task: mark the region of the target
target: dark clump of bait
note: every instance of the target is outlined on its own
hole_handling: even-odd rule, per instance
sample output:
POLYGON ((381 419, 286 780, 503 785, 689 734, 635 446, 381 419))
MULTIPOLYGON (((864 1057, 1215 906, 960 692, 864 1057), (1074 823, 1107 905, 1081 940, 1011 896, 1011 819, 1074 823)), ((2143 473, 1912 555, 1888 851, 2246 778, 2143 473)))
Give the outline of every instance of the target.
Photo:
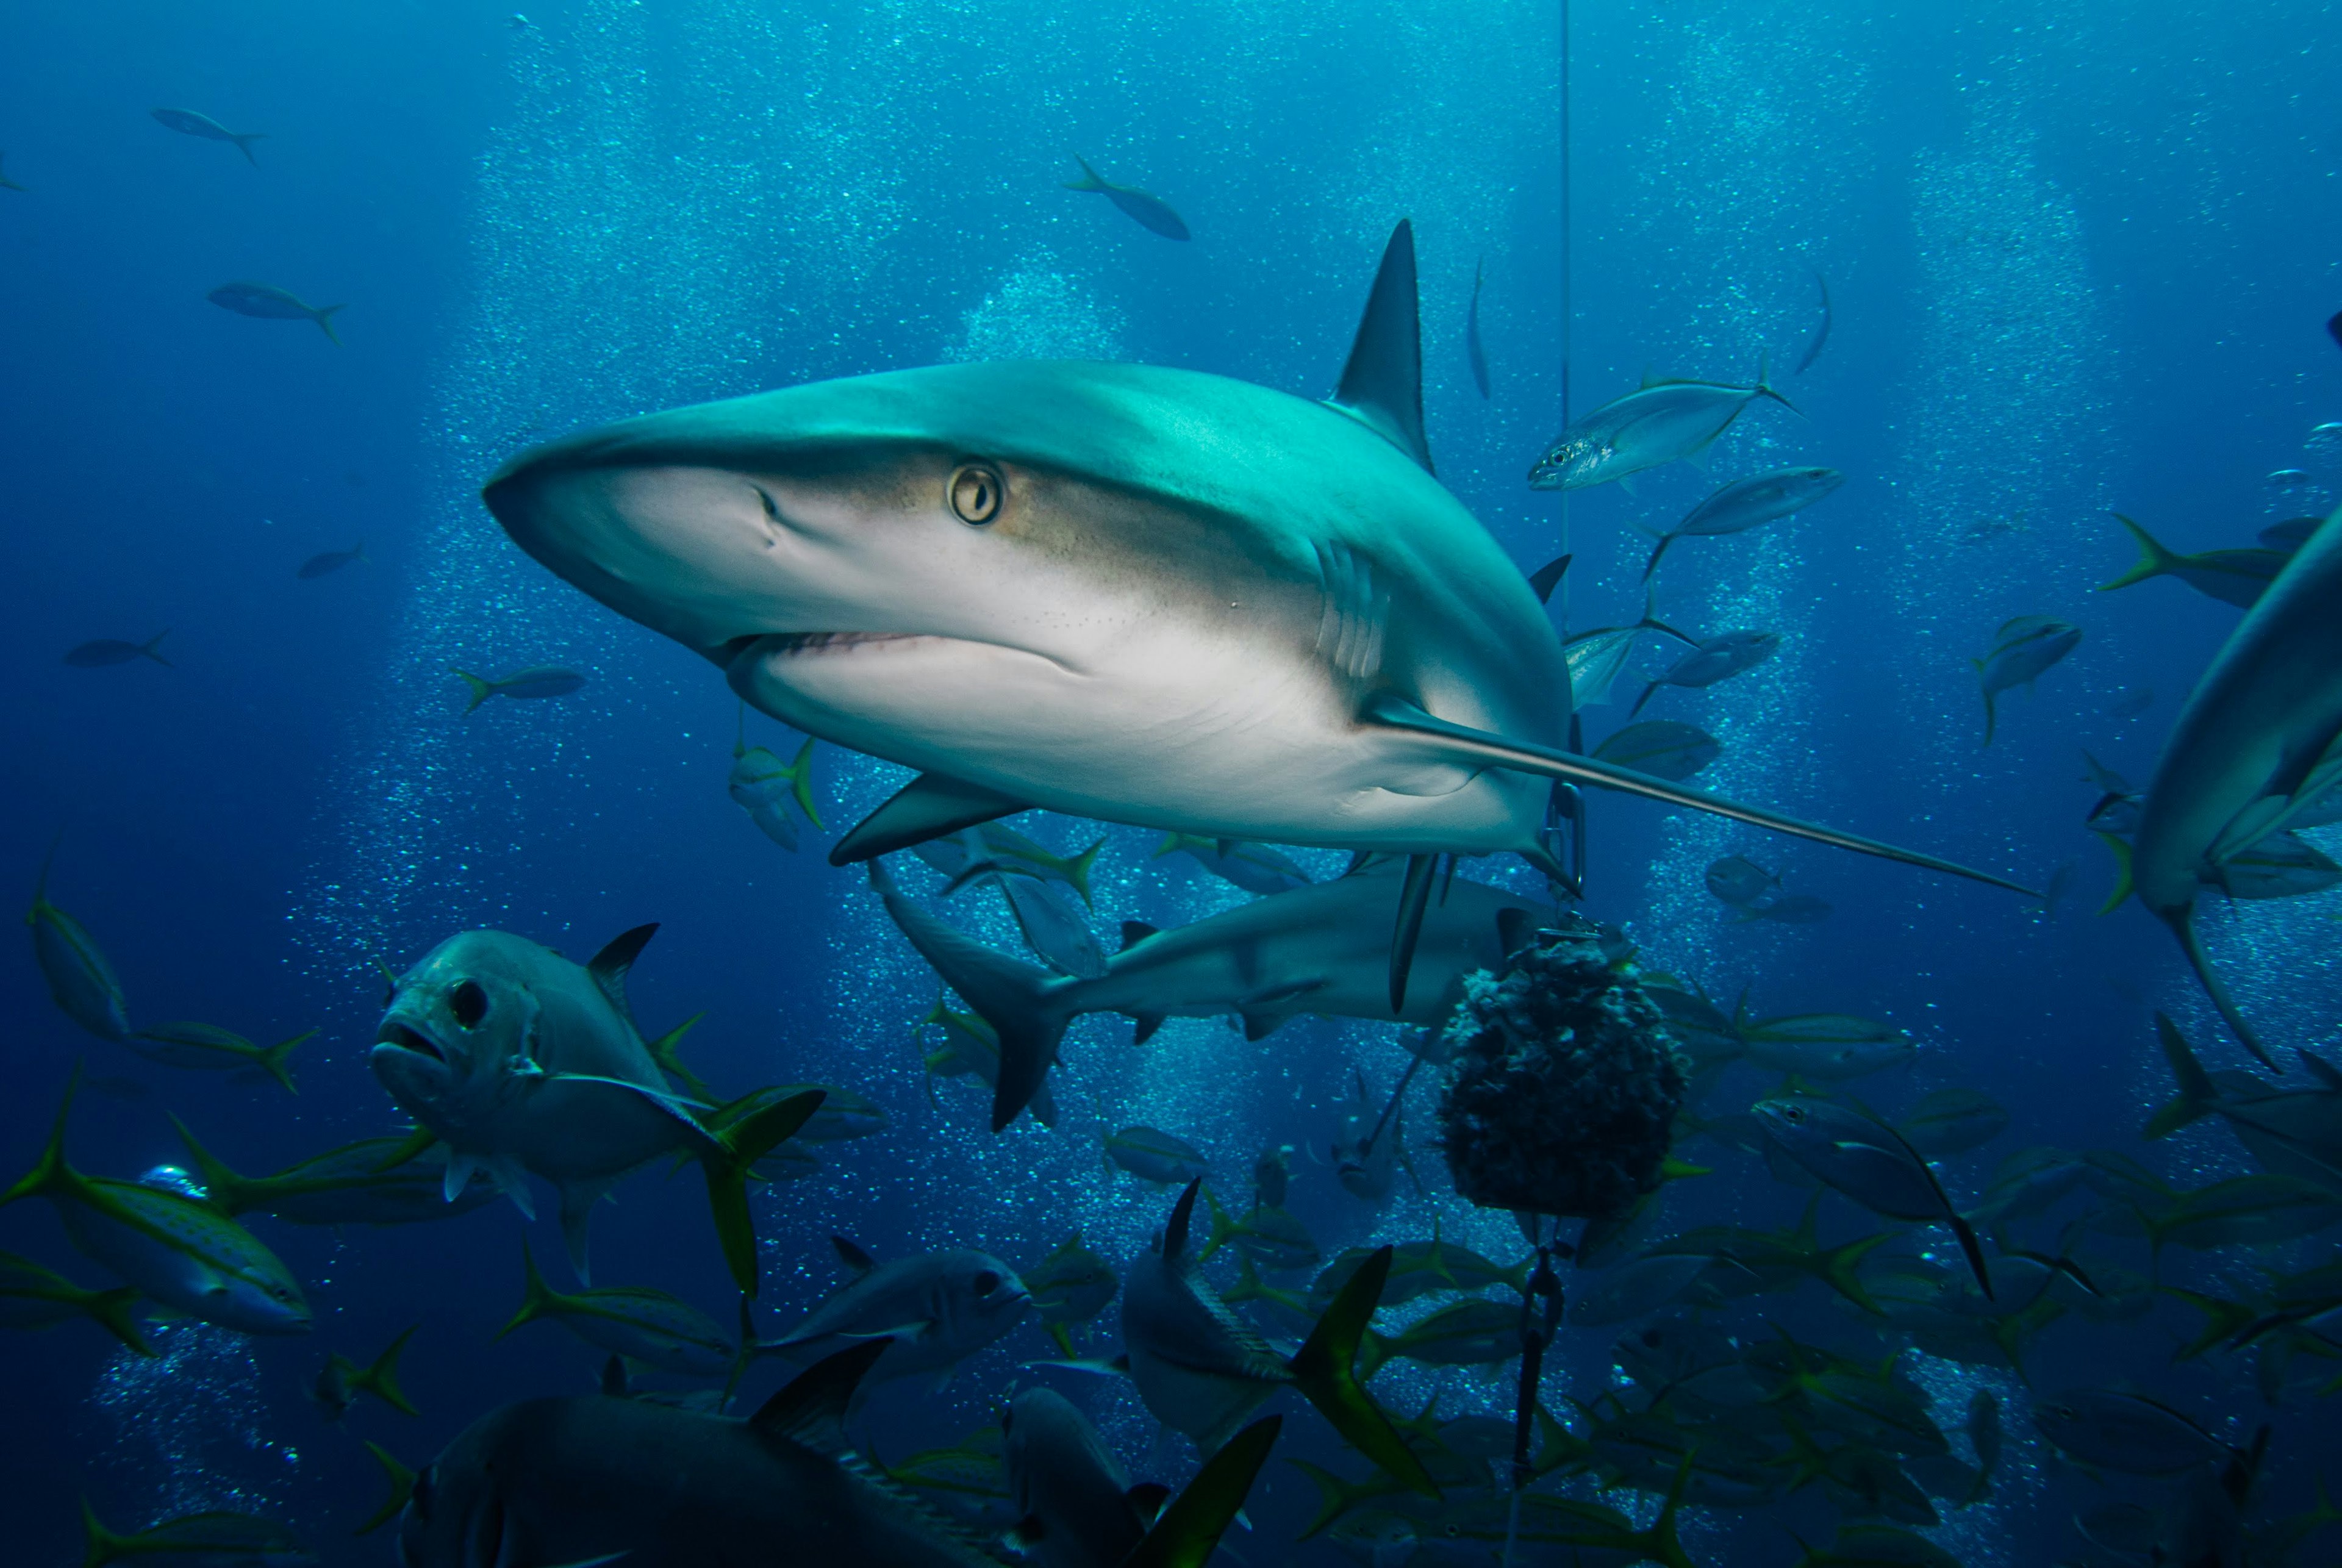
POLYGON ((1443 1147, 1458 1193, 1480 1206, 1548 1214, 1597 1217, 1620 1213, 1659 1184, 1674 1122, 1686 1094, 1686 1076, 1661 1014, 1630 972, 1609 962, 1596 926, 1575 920, 1559 931, 1546 930, 1513 956, 1503 975, 1472 974, 1445 1038, 1455 1055, 1438 1113, 1443 1147))

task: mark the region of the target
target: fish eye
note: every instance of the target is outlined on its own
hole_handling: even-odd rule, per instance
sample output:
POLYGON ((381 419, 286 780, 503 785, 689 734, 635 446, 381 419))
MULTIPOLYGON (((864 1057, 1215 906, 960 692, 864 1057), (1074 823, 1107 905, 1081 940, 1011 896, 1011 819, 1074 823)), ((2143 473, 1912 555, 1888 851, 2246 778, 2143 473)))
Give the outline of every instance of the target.
POLYGON ((451 1010, 458 1024, 467 1029, 476 1026, 485 1017, 488 1009, 488 1001, 485 992, 476 982, 466 980, 455 988, 451 998, 451 1010))
POLYGON ((1006 484, 1001 474, 989 464, 966 464, 954 470, 947 484, 947 497, 953 512, 963 521, 973 525, 986 525, 996 518, 1005 499, 1006 484))
POLYGON ((978 1273, 973 1278, 972 1286, 976 1294, 979 1296, 987 1296, 998 1288, 1001 1283, 1001 1276, 993 1271, 986 1270, 978 1273))

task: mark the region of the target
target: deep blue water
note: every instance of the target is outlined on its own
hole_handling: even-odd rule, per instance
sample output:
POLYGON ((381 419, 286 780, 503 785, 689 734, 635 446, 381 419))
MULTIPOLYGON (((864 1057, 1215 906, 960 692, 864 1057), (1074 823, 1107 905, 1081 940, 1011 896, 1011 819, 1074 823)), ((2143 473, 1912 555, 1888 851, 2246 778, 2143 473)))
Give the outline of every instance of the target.
MULTIPOLYGON (((1055 1130, 986 1131, 966 1080, 928 1083, 915 1025, 938 990, 853 872, 820 851, 906 775, 830 745, 816 750, 826 836, 791 856, 760 836, 725 794, 737 705, 716 672, 522 556, 476 498, 480 481, 530 443, 626 414, 863 371, 1002 357, 1096 357, 1176 365, 1320 396, 1332 385, 1390 225, 1411 216, 1424 271, 1425 405, 1444 481, 1526 569, 1556 553, 1559 499, 1521 481, 1561 417, 1557 20, 1552 5, 284 5, 19 8, 0 56, 0 864, 28 891, 55 840, 49 896, 85 924, 120 972, 135 1024, 190 1018, 269 1042, 309 1026, 298 1094, 154 1066, 91 1039, 50 1005, 27 943, 5 958, 0 1166, 30 1164, 77 1058, 71 1156, 88 1173, 129 1176, 183 1160, 166 1110, 242 1171, 271 1169, 403 1123, 366 1067, 380 1004, 376 958, 402 969, 463 929, 494 926, 584 957, 621 929, 663 923, 633 981, 655 1033, 705 1008, 688 1059, 727 1088, 841 1084, 886 1109, 886 1131, 757 1201, 767 1329, 786 1325, 836 1283, 832 1233, 887 1258, 946 1243, 1030 1265, 1076 1229, 1110 1259, 1142 1248, 1174 1194, 1110 1171, 1102 1134, 1147 1123, 1180 1134, 1232 1200, 1279 1143, 1323 1149, 1356 1068, 1386 1086, 1405 1060, 1390 1026, 1304 1018, 1255 1046, 1217 1022, 1177 1021, 1135 1050, 1125 1023, 1076 1026, 1055 1130), (1196 232, 1186 245, 1062 187, 1079 154, 1172 201, 1196 232), (492 703, 466 719, 454 666, 562 664, 587 684, 558 701, 492 703), (205 303, 235 277, 335 305, 339 344, 205 303), (147 112, 184 105, 265 137, 255 167, 225 144, 173 135, 147 112), (166 629, 172 667, 62 662, 85 640, 166 629), (1475 392, 1463 352, 1476 261, 1493 399, 1475 392), (369 563, 298 581, 303 560, 363 541, 369 563)), ((2168 581, 2092 593, 2132 558, 2108 508, 2180 549, 2237 545, 2342 492, 2342 456, 2304 444, 2342 413, 2342 33, 2331 6, 1578 5, 1573 28, 1573 408, 1651 373, 1745 380, 1765 358, 1805 417, 1760 407, 1723 438, 1706 475, 1678 466, 1574 495, 1572 627, 1633 619, 1647 544, 1720 479, 1790 462, 1847 475, 1809 514, 1737 538, 1677 545, 1659 611, 1707 630, 1767 627, 1781 654, 1707 693, 1667 692, 1652 715, 1685 719, 1725 744, 1703 785, 2037 882, 2073 864, 2072 891, 2049 918, 2002 893, 1609 798, 1597 803, 1588 913, 1629 933, 1651 965, 1760 1013, 1848 1012, 1908 1029, 1910 1065, 1851 1086, 1890 1114, 1947 1085, 1984 1091, 2013 1126, 1946 1163, 1965 1203, 2012 1152, 2113 1149, 2184 1187, 2253 1167, 2211 1123, 2144 1144, 2138 1127, 2172 1092, 2148 1020, 2172 1013, 2217 1067, 2245 1066, 2163 934, 2135 906, 2096 919, 2111 864, 2081 824, 2083 747, 2137 782, 2237 613, 2168 581), (1987 749, 1973 670, 1995 626, 2051 614, 2084 630, 1987 749), (1818 924, 1740 926, 1701 888, 1701 868, 1747 853, 1837 913, 1818 924), (1836 319, 1826 351, 1794 377, 1827 277, 1836 319), (2307 493, 2272 488, 2274 471, 2307 470, 2307 493)), ((255 1220, 317 1313, 305 1339, 173 1326, 141 1363, 85 1323, 9 1338, 0 1485, 10 1561, 65 1563, 84 1494, 118 1528, 235 1507, 286 1519, 327 1563, 391 1561, 387 1533, 358 1541, 380 1482, 355 1436, 419 1464, 492 1405, 538 1393, 585 1393, 600 1359, 553 1325, 490 1342, 517 1300, 526 1237, 559 1283, 551 1223, 505 1204, 444 1223, 334 1233, 255 1220), (363 1403, 336 1431, 305 1391, 329 1350, 367 1359, 408 1323, 415 1420, 363 1403)), ((2248 1358, 2171 1361, 2200 1320, 2175 1298, 2114 1325, 2050 1324, 2027 1356, 2031 1381, 1906 1354, 1947 1432, 1980 1385, 2003 1400, 2009 1453, 1990 1503, 1953 1511, 1935 1536, 1967 1564, 2082 1562, 2069 1518, 2104 1500, 2026 1414, 2036 1393, 2125 1381, 2239 1443, 2273 1425, 2257 1520, 2299 1514, 2332 1473, 2334 1405, 2301 1373, 2274 1405, 2248 1358)), ((2207 910, 2207 939, 2273 1041, 2333 1044, 2333 895, 2207 910)), ((696 1179, 629 1181, 595 1220, 596 1280, 672 1291, 728 1323, 732 1297, 696 1179)), ((1292 1206, 1328 1253, 1430 1233, 1510 1259, 1516 1234, 1449 1192, 1436 1149, 1379 1213, 1296 1158, 1292 1206)), ((859 1429, 889 1459, 989 1420, 1021 1364, 1050 1353, 1031 1324, 970 1361, 946 1395, 882 1390, 859 1429)), ((1096 928, 1205 915, 1240 894, 1149 858, 1157 835, 1109 828, 1096 928)), ((1670 1223, 1787 1225, 1807 1196, 1745 1154, 1686 1144, 1719 1173, 1670 1193, 1670 1223)), ((1694 1511, 1696 1561, 1792 1563, 1834 1509, 1812 1487, 1773 1510, 1694 1511)), ((1308 1487, 1272 1463, 1238 1545, 1247 1562, 1336 1562, 1306 1519, 1308 1487)), ((2162 1278, 2218 1295, 2335 1256, 2332 1241, 2166 1253, 2162 1278)), ((1082 1385, 1094 1417, 1140 1473, 1182 1478, 1196 1459, 1116 1383, 1082 1385)), ((1509 1385, 1400 1366, 1374 1383, 1394 1410, 1505 1408, 1509 1385)), ((1760 1336, 1767 1315, 1806 1339, 1856 1332, 1817 1285, 1740 1304, 1732 1321, 1760 1336)), ((44 1204, 0 1212, 0 1244, 98 1285, 44 1204)), ((1608 1328, 1566 1333, 1546 1388, 1588 1400, 1611 1381, 1608 1328)), ((1322 1423, 1289 1411, 1286 1453, 1329 1461, 1322 1423)), ((2136 1243, 2090 1233, 2077 1255, 2143 1273, 2136 1243)), ((988 891, 947 910, 1014 943, 988 891)), ((1832 1196, 1820 1221, 1833 1240, 1879 1223, 1832 1196)), ((1017 825, 1061 848, 1095 834, 1046 815, 1017 825)), ((747 736, 787 754, 796 737, 755 714, 747 736)), ((1736 1068, 1711 1109, 1774 1081, 1736 1068)), ((1410 1129, 1427 1127, 1436 1090, 1418 1088, 1410 1129)))

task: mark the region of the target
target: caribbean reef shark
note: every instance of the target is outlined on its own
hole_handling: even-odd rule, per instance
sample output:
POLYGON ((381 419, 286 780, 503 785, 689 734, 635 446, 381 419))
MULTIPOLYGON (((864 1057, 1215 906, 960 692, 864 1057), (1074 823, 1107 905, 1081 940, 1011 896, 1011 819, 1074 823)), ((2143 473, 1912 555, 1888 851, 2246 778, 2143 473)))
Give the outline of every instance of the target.
POLYGON ((2137 834, 2127 850, 2107 838, 2124 862, 2124 878, 2106 908, 2117 907, 2131 892, 2173 931, 2206 991, 2238 1040, 2267 1065, 2271 1059, 2211 966, 2192 922, 2199 888, 2222 885, 2225 863, 2280 831, 2342 779, 2342 526, 2330 515, 2255 602, 2196 687, 2177 717, 2140 808, 2137 834))
POLYGON ((1544 910, 1536 901, 1457 879, 1425 911, 1416 964, 1420 977, 1401 1009, 1390 1005, 1386 980, 1391 911, 1399 889, 1398 867, 1382 865, 1260 899, 1176 930, 1159 931, 1134 922, 1125 927, 1125 945, 1098 977, 1058 976, 976 943, 900 894, 881 861, 871 863, 871 877, 892 919, 944 980, 992 1025, 1002 1044, 994 1107, 995 1131, 1006 1126, 1038 1093, 1071 1020, 1088 1012, 1120 1012, 1135 1018, 1142 1043, 1169 1016, 1239 1016, 1249 1040, 1259 1040, 1303 1012, 1436 1026, 1453 1012, 1469 973, 1500 969, 1506 954, 1526 943, 1544 910))
POLYGON ((1998 877, 1708 794, 1566 750, 1571 701, 1560 643, 1526 577, 1434 475, 1423 427, 1415 245, 1405 221, 1390 239, 1336 395, 1322 404, 1223 376, 1154 365, 1069 362, 967 363, 827 381, 633 418, 524 453, 490 477, 485 504, 525 552, 609 607, 703 654, 747 703, 807 734, 921 770, 922 775, 839 841, 830 859, 847 864, 1031 807, 1217 838, 1410 854, 1391 978, 1398 997, 1436 854, 1517 852, 1555 877, 1547 781, 1617 790, 2013 888, 1998 877))

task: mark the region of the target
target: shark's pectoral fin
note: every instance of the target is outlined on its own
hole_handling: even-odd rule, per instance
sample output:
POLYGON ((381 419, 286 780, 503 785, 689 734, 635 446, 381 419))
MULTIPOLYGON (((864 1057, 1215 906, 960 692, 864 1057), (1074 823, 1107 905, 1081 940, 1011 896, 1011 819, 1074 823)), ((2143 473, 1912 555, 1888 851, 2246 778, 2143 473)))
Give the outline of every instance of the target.
POLYGON ((1359 715, 1364 723, 1407 731, 1438 744, 1432 748, 1455 762, 1499 766, 1685 806, 1863 854, 1955 874, 2015 891, 2039 901, 2043 895, 2021 884, 1948 861, 1737 803, 1580 754, 1497 735, 1439 719, 1400 694, 1385 689, 1367 697, 1359 715))
POLYGON ((1385 437, 1428 472, 1434 470, 1423 424, 1417 273, 1411 223, 1402 218, 1388 241, 1338 387, 1328 404, 1385 437))
POLYGON ((922 774, 852 829, 829 852, 830 864, 840 866, 866 861, 1032 808, 1027 804, 985 786, 933 773, 922 774))

